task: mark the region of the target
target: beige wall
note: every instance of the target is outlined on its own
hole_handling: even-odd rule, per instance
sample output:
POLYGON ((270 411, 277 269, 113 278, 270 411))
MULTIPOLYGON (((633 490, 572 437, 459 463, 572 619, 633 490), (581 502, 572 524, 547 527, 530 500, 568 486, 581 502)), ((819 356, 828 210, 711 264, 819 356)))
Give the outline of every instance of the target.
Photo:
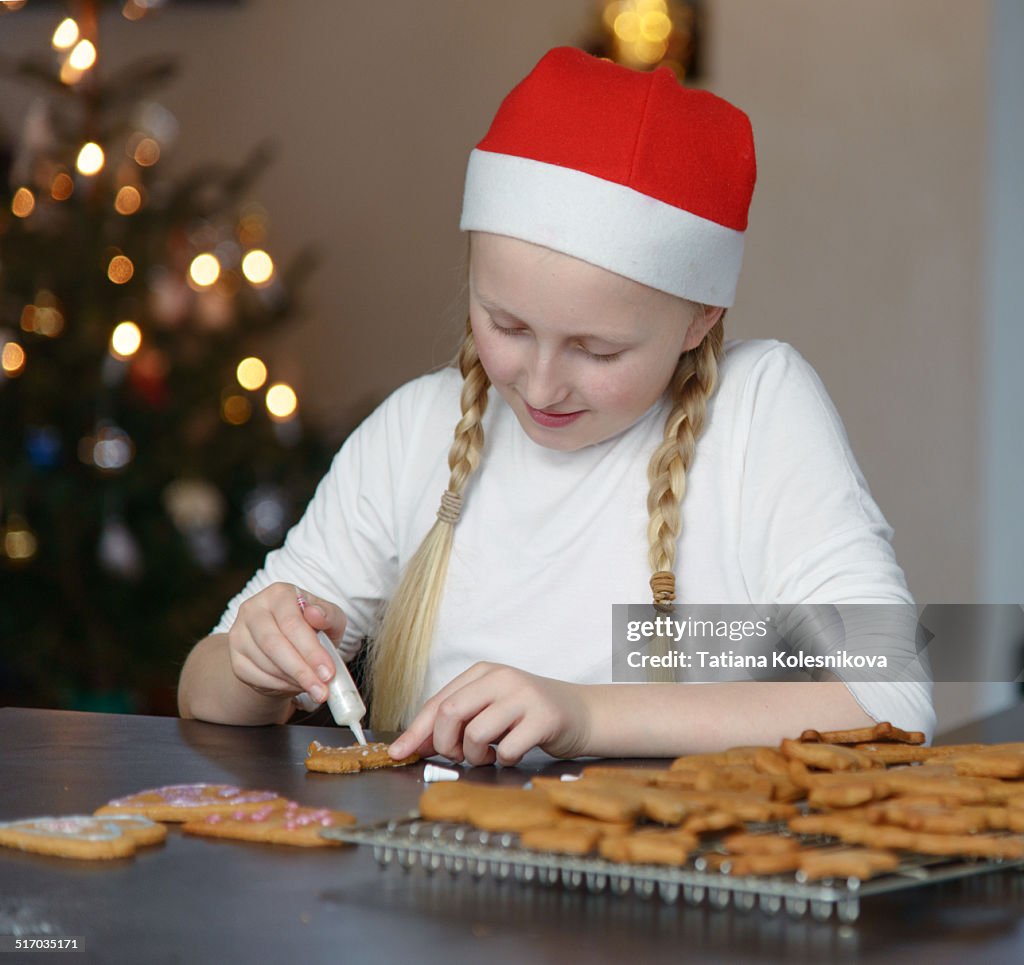
MULTIPOLYGON (((747 109, 754 123, 760 168, 739 302, 728 318, 732 335, 778 337, 792 342, 815 364, 836 402, 873 490, 895 530, 896 549, 918 600, 967 601, 976 598, 979 474, 976 432, 982 364, 978 341, 987 90, 988 3, 957 0, 771 0, 711 0, 707 85, 747 109)), ((464 245, 456 227, 466 152, 483 133, 500 97, 550 45, 582 41, 591 0, 435 0, 429 3, 246 0, 241 5, 169 11, 152 24, 110 22, 103 51, 115 61, 153 50, 181 54, 182 75, 163 100, 182 122, 177 163, 235 159, 268 134, 279 139, 279 158, 256 192, 273 217, 272 248, 285 257, 309 241, 321 246, 323 262, 309 286, 310 317, 280 340, 277 372, 298 382, 304 404, 340 436, 397 384, 446 358, 455 340, 464 245)), ((0 54, 37 46, 52 22, 50 8, 0 19, 0 54)), ((4 86, 0 113, 16 113, 21 102, 4 86)))

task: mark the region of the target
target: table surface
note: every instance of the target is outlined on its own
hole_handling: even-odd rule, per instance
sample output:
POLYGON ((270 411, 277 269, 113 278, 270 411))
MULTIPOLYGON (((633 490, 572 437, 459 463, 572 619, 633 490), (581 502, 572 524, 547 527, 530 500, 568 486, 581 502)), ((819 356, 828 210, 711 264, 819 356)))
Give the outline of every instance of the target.
MULTIPOLYGON (((379 867, 366 847, 307 850, 187 837, 173 825, 166 844, 114 862, 78 862, 0 849, 0 936, 79 936, 85 952, 71 961, 134 962, 407 961, 456 963, 585 960, 592 962, 677 960, 687 954, 705 961, 905 962, 912 957, 941 963, 985 958, 987 964, 1024 961, 1024 873, 1012 870, 865 899, 853 925, 733 909, 726 910, 491 880, 379 867)), ((45 814, 89 813, 112 797, 164 784, 205 782, 271 789, 309 805, 346 809, 365 822, 401 816, 415 807, 422 784, 422 765, 350 776, 309 774, 302 763, 308 742, 348 743, 348 731, 298 725, 238 728, 165 718, 0 708, 0 821, 45 814)), ((1022 739, 1024 704, 945 736, 944 743, 1022 739)), ((516 769, 477 768, 462 779, 519 786, 535 773, 578 772, 580 763, 554 761, 538 753, 516 769)))

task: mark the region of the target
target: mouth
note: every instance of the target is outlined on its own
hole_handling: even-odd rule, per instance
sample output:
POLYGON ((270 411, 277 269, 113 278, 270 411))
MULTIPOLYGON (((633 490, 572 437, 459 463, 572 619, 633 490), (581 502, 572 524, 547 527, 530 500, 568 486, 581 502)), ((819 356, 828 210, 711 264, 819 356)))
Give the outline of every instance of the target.
POLYGON ((561 428, 571 424, 585 414, 585 410, 581 410, 565 413, 553 412, 536 409, 524 401, 524 404, 531 418, 539 425, 546 428, 561 428))

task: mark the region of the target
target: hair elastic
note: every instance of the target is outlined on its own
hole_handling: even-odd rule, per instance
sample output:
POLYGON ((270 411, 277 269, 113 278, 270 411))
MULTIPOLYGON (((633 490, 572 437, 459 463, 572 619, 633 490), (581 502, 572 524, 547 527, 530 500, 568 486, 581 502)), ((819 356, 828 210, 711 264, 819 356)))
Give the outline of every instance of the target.
POLYGON ((437 518, 443 522, 453 525, 459 520, 461 511, 462 501, 461 495, 450 490, 446 490, 441 497, 441 505, 437 512, 437 518))
POLYGON ((650 577, 650 584, 654 599, 654 605, 659 608, 669 608, 675 599, 675 574, 669 571, 659 570, 650 577))

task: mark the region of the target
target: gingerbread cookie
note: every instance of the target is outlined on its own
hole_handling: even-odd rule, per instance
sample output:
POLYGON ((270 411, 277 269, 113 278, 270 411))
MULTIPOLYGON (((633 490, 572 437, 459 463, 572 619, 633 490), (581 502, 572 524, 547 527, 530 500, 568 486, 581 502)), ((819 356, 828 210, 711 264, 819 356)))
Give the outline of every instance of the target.
POLYGON ((917 745, 923 744, 925 740, 925 733, 905 731, 895 727, 889 722, 880 722, 872 726, 854 729, 821 732, 811 729, 801 733, 799 740, 803 742, 818 742, 832 744, 854 744, 872 742, 896 742, 917 745))
POLYGON ((323 828, 353 825, 357 819, 347 812, 318 808, 304 807, 291 800, 284 807, 266 806, 254 811, 238 811, 227 815, 213 814, 201 820, 193 820, 184 824, 182 830, 194 835, 306 847, 323 847, 340 845, 344 842, 322 837, 320 832, 323 828))
POLYGON ((490 794, 480 796, 470 802, 467 811, 467 820, 477 829, 496 832, 519 832, 555 826, 563 813, 549 801, 546 793, 516 788, 494 788, 490 794))
POLYGON ((89 860, 107 860, 130 856, 141 846, 156 844, 164 840, 167 833, 166 827, 144 817, 132 815, 101 817, 86 814, 60 817, 40 817, 0 823, 0 845, 25 851, 61 857, 89 860))
POLYGON ((420 758, 415 754, 399 760, 392 759, 388 753, 388 744, 384 742, 371 742, 364 746, 358 744, 342 747, 326 746, 315 740, 308 745, 305 765, 308 770, 323 773, 348 774, 362 771, 404 766, 417 762, 420 758))
POLYGON ((605 859, 618 863, 653 864, 675 866, 683 865, 697 845, 696 835, 676 830, 642 829, 630 834, 604 837, 599 844, 599 852, 605 859))
POLYGON ((172 785, 141 791, 135 794, 112 800, 95 812, 97 816, 124 814, 142 815, 156 821, 181 822, 205 817, 211 814, 224 814, 239 810, 256 810, 268 806, 283 806, 288 802, 274 792, 258 790, 244 790, 232 785, 196 783, 172 785))
POLYGON ((524 849, 562 854, 585 855, 591 853, 603 835, 596 827, 559 825, 555 827, 534 828, 521 833, 519 838, 520 844, 524 849))
POLYGON ((871 849, 852 848, 848 849, 813 851, 807 851, 802 854, 799 869, 804 879, 809 881, 827 878, 854 878, 866 880, 876 875, 893 869, 899 865, 899 859, 890 852, 871 849))

